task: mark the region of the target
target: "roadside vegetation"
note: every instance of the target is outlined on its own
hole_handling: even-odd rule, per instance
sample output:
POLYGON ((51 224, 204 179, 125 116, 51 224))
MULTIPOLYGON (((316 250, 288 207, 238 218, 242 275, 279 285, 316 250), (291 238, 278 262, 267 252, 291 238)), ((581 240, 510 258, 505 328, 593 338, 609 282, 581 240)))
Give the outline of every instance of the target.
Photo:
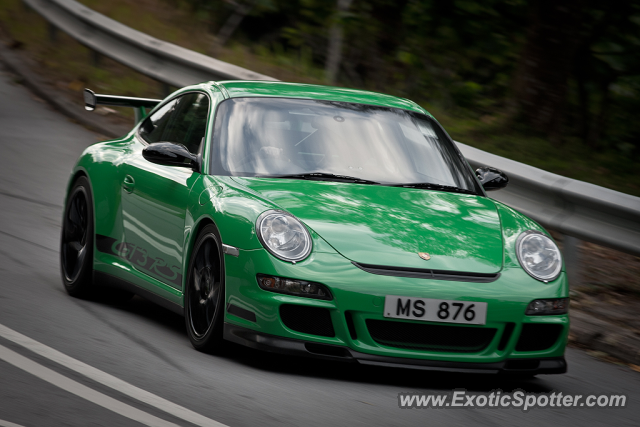
MULTIPOLYGON (((585 4, 564 0, 547 9, 543 0, 507 0, 438 2, 434 0, 373 1, 347 0, 324 2, 317 0, 110 0, 81 0, 85 5, 138 30, 167 41, 282 80, 356 87, 404 96, 417 101, 441 121, 453 138, 469 145, 555 173, 640 196, 640 122, 633 117, 640 108, 640 1, 589 2, 585 4), (562 46, 549 46, 549 36, 562 41, 562 46)), ((100 91, 135 96, 163 97, 166 87, 102 56, 97 61, 92 52, 58 30, 53 38, 46 22, 19 0, 0 0, 0 30, 13 48, 23 50, 41 65, 40 72, 73 97, 86 86, 100 91)))

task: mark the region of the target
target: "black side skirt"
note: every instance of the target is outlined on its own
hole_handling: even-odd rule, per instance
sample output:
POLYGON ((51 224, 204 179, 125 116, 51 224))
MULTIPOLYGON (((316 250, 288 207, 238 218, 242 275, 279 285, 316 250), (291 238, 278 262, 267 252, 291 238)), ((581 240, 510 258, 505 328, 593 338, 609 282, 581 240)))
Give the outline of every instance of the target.
POLYGON ((184 311, 183 307, 156 294, 127 281, 103 272, 98 271, 94 271, 94 281, 97 286, 114 288, 126 290, 138 295, 179 315, 184 316, 184 311))

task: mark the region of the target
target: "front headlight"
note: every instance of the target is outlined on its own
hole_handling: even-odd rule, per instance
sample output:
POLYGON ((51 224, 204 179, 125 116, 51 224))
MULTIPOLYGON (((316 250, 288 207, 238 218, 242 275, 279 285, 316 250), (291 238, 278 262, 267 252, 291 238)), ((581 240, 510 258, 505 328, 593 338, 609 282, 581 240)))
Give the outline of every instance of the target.
POLYGON ((530 275, 538 280, 546 282, 555 280, 560 274, 562 267, 562 258, 559 250, 553 241, 548 237, 542 233, 533 230, 529 230, 522 233, 518 238, 516 244, 516 251, 519 262, 525 271, 530 275))
POLYGON ((303 260, 310 254, 312 246, 310 234, 306 228, 300 221, 290 214, 286 212, 277 210, 273 210, 262 213, 256 223, 256 230, 258 238, 266 249, 277 258, 294 263, 303 260))

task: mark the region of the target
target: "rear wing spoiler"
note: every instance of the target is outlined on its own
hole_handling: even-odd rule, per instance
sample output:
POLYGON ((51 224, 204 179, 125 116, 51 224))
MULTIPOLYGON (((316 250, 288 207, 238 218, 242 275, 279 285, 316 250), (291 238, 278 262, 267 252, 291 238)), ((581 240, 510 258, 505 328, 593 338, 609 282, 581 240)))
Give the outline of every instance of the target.
POLYGON ((159 99, 143 98, 97 94, 89 89, 84 89, 84 97, 85 109, 88 111, 94 111, 97 105, 104 105, 120 107, 128 107, 135 108, 136 118, 136 123, 138 122, 147 115, 146 108, 153 108, 161 102, 163 101, 159 99))

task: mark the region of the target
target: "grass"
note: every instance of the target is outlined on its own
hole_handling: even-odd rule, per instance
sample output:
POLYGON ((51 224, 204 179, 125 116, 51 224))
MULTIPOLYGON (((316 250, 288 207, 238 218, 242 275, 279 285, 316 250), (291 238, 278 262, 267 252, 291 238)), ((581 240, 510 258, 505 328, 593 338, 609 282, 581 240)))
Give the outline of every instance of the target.
MULTIPOLYGON (((480 117, 467 111, 452 111, 432 102, 426 101, 420 103, 442 123, 454 139, 483 150, 558 174, 634 195, 640 196, 639 161, 630 159, 621 151, 612 150, 599 152, 591 152, 577 139, 567 138, 560 144, 513 129, 505 131, 504 120, 500 115, 480 117)), ((133 96, 164 97, 163 85, 107 58, 102 58, 98 67, 92 64, 90 50, 59 31, 56 42, 49 40, 47 22, 36 13, 28 10, 20 0, 0 0, 0 26, 5 36, 21 43, 22 48, 41 65, 40 72, 70 96, 78 96, 85 86, 104 92, 133 96)), ((96 0, 80 0, 87 6, 137 30, 201 53, 211 53, 214 39, 207 29, 207 24, 202 17, 194 16, 181 0, 111 0, 107 2, 96 0)), ((280 45, 245 45, 238 43, 216 50, 216 58, 285 81, 325 84, 323 68, 311 62, 311 52, 294 53, 285 51, 280 45)), ((393 94, 391 86, 388 91, 393 94)))
MULTIPOLYGON (((193 15, 186 5, 175 0, 171 2, 164 0, 112 0, 108 2, 97 0, 79 0, 85 5, 130 27, 155 37, 204 54, 211 54, 214 49, 214 37, 207 29, 208 24, 203 19, 193 15)), ((320 84, 324 83, 324 71, 311 63, 310 53, 294 54, 286 52, 278 45, 265 46, 261 45, 249 47, 236 43, 223 48, 216 49, 216 58, 263 74, 273 76, 281 80, 320 84)))
MULTIPOLYGON (((35 12, 30 10, 19 0, 0 0, 0 35, 15 49, 19 49, 36 62, 37 67, 34 71, 38 73, 70 99, 82 102, 82 91, 86 86, 99 92, 114 93, 131 96, 162 97, 162 86, 157 82, 101 55, 98 65, 94 63, 92 51, 79 43, 61 31, 56 32, 55 40, 51 40, 47 21, 35 12)), ((119 114, 128 118, 133 116, 131 109, 117 109, 119 114)))

